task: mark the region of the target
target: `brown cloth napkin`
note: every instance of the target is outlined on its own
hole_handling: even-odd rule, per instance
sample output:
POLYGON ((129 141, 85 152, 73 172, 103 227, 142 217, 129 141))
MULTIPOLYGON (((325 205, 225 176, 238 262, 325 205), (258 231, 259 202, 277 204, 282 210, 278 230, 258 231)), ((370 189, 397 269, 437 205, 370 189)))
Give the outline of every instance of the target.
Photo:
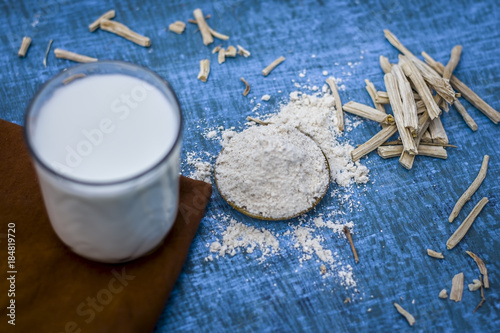
POLYGON ((42 199, 36 175, 24 142, 21 126, 0 120, 0 273, 2 277, 0 284, 0 332, 149 332, 153 330, 180 272, 212 191, 209 184, 187 178, 181 176, 179 211, 174 226, 160 247, 152 254, 125 264, 103 264, 90 261, 73 254, 57 237, 51 227, 42 199), (15 269, 8 268, 8 253, 7 236, 9 223, 15 223, 15 269), (15 299, 15 327, 9 324, 9 307, 11 299, 15 299), (8 293, 12 286, 8 277, 15 275, 15 296, 9 298, 8 293), (11 270, 16 270, 16 274, 6 274, 11 270))

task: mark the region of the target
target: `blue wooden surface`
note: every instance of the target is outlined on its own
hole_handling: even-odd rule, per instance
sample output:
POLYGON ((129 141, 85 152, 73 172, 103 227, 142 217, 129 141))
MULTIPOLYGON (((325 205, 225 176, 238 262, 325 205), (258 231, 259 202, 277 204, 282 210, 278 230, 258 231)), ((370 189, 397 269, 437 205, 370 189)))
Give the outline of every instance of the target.
MULTIPOLYGON (((383 76, 377 62, 381 53, 396 61, 397 53, 384 38, 382 30, 389 27, 415 54, 423 50, 445 63, 454 44, 463 44, 463 57, 455 73, 496 109, 500 109, 500 7, 498 2, 448 1, 265 1, 213 1, 99 1, 73 2, 66 0, 28 1, 0 1, 1 18, 0 23, 0 117, 21 125, 28 101, 44 81, 73 63, 49 56, 47 69, 43 67, 42 60, 49 39, 54 39, 53 48, 59 47, 103 59, 120 59, 147 66, 168 80, 176 92, 184 111, 184 152, 208 152, 214 156, 221 147, 201 135, 204 129, 222 124, 240 129, 253 106, 249 100, 267 93, 275 97, 263 106, 262 113, 270 112, 295 89, 292 79, 322 86, 324 70, 343 79, 346 87, 342 99, 370 103, 363 81, 367 77, 379 88, 383 88, 383 76), (231 43, 246 46, 252 53, 251 58, 230 59, 220 67, 190 23, 185 33, 180 36, 164 30, 172 21, 189 19, 197 6, 213 16, 209 21, 213 28, 231 36, 231 43), (152 39, 152 48, 146 49, 103 31, 89 33, 86 26, 98 16, 112 7, 117 11, 116 19, 152 39), (196 80, 199 60, 209 57, 214 63, 207 84, 196 80), (282 54, 288 59, 266 79, 260 73, 261 69, 282 54), (16 56, 23 35, 31 36, 34 40, 25 59, 16 56), (252 87, 249 97, 243 97, 240 76, 246 77, 252 87), (298 72, 307 69, 307 78, 298 78, 298 72), (360 62, 353 69, 347 62, 360 62)), ((204 262, 208 252, 206 244, 214 240, 219 228, 217 214, 228 214, 246 223, 282 233, 298 223, 266 222, 252 220, 232 211, 215 191, 182 273, 157 325, 157 332, 192 331, 410 331, 409 326, 391 305, 397 301, 417 318, 413 331, 449 331, 490 332, 500 330, 499 255, 500 250, 499 201, 500 152, 497 127, 476 109, 463 102, 479 126, 478 132, 472 133, 453 109, 442 120, 451 142, 458 145, 458 149, 449 149, 448 161, 417 157, 413 171, 404 170, 396 160, 383 160, 373 154, 363 161, 370 169, 371 183, 353 189, 353 200, 361 202, 354 212, 346 211, 344 218, 355 222, 355 239, 361 261, 353 267, 359 293, 354 303, 342 303, 353 291, 346 290, 334 279, 320 279, 316 260, 307 261, 300 267, 297 253, 290 244, 281 243, 281 253, 260 264, 255 260, 260 254, 242 254, 212 262, 204 262), (475 315, 471 312, 479 301, 479 294, 466 291, 461 303, 440 300, 436 296, 442 288, 450 289, 452 276, 464 271, 466 284, 479 275, 475 264, 465 253, 467 249, 479 254, 487 264, 490 272, 491 288, 486 291, 487 302, 475 315), (456 200, 475 177, 484 153, 491 156, 489 173, 479 191, 465 207, 454 224, 450 225, 446 219, 456 200), (446 251, 444 242, 482 196, 490 197, 490 201, 464 240, 453 251, 446 251), (424 255, 427 247, 445 252, 446 261, 431 260, 424 255)), ((344 239, 325 232, 325 247, 339 251, 342 262, 352 262, 352 255, 344 239)), ((366 122, 346 136, 354 144, 362 143, 380 129, 372 123, 366 122)), ((342 206, 335 197, 327 196, 310 217, 342 206)))

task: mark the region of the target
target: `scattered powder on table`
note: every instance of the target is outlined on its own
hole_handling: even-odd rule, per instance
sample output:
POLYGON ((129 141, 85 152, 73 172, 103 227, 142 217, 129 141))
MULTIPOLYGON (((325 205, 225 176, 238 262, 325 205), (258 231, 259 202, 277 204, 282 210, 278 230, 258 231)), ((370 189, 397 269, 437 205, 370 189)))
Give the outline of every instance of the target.
POLYGON ((343 234, 343 230, 344 226, 346 226, 351 229, 354 227, 354 223, 352 222, 345 223, 341 224, 339 223, 335 223, 331 221, 324 221, 323 217, 320 216, 315 218, 314 217, 313 221, 316 227, 319 228, 328 228, 335 232, 339 235, 343 234))
POLYGON ((216 137, 217 135, 217 131, 215 130, 211 130, 213 131, 209 131, 206 135, 207 139, 212 139, 216 137))
MULTIPOLYGON (((205 261, 212 261, 229 255, 233 256, 240 253, 255 254, 259 263, 263 263, 267 258, 277 255, 282 256, 291 250, 281 246, 281 242, 286 244, 291 242, 293 248, 300 253, 298 259, 301 266, 307 261, 314 260, 319 261, 321 266, 329 265, 328 272, 320 273, 323 279, 331 277, 337 280, 339 284, 347 289, 356 287, 356 282, 354 278, 353 267, 349 264, 343 264, 338 253, 324 247, 324 235, 330 235, 322 230, 329 229, 336 231, 341 230, 345 224, 351 229, 353 222, 343 223, 339 221, 333 222, 322 217, 306 220, 300 225, 290 225, 289 229, 280 235, 265 228, 257 228, 238 221, 228 215, 223 214, 215 217, 222 231, 219 238, 207 245, 211 254, 205 257, 205 261)), ((342 231, 338 235, 342 242, 346 243, 346 237, 342 231)))
POLYGON ((199 157, 195 157, 195 153, 187 153, 187 164, 195 169, 187 176, 193 179, 203 181, 207 183, 212 183, 211 178, 213 170, 213 166, 210 162, 204 161, 199 157))
POLYGON ((312 139, 291 126, 270 124, 266 126, 253 126, 235 135, 225 147, 217 159, 215 169, 215 175, 220 192, 228 201, 254 215, 275 219, 285 219, 295 216, 312 208, 317 201, 325 194, 330 181, 326 159, 319 147, 312 139))
POLYGON ((215 253, 219 256, 223 257, 227 254, 234 256, 238 251, 245 250, 246 253, 253 253, 256 248, 260 250, 261 254, 259 261, 263 261, 267 257, 272 254, 276 254, 279 249, 279 241, 272 233, 264 228, 260 229, 238 222, 234 219, 229 219, 229 224, 225 231, 223 230, 221 242, 215 241, 210 244, 210 252, 215 253))
POLYGON ((299 260, 301 262, 312 259, 312 255, 315 254, 321 261, 332 264, 334 260, 331 250, 326 249, 325 250, 321 244, 324 240, 323 237, 319 236, 313 237, 312 233, 315 229, 304 227, 298 227, 294 229, 293 234, 296 241, 294 246, 297 248, 301 247, 304 254, 299 260))

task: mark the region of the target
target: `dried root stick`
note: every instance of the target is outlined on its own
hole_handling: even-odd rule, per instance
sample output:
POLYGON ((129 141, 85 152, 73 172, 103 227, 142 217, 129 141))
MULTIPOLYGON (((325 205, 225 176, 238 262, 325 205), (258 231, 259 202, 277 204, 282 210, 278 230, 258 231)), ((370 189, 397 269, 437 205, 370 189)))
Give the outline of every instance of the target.
POLYGON ((272 123, 270 122, 263 121, 257 118, 254 118, 250 116, 247 116, 247 121, 252 121, 261 125, 267 125, 272 123))
POLYGON ((184 32, 186 25, 184 22, 180 21, 177 21, 169 25, 169 30, 173 32, 178 34, 182 34, 184 32))
POLYGON ((402 64, 402 68, 405 74, 413 83, 418 93, 422 98, 431 119, 433 119, 440 115, 441 111, 439 107, 432 97, 428 87, 420 73, 417 69, 412 62, 402 57, 403 62, 402 64))
MULTIPOLYGON (((477 95, 477 94, 455 76, 453 74, 450 79, 451 85, 467 100, 484 114, 492 121, 497 125, 500 121, 500 113, 494 109, 477 95)), ((442 75, 444 72, 445 66, 431 58, 426 52, 422 52, 422 54, 428 64, 435 70, 442 75)))
POLYGON ((484 296, 483 282, 481 278, 481 276, 479 276, 480 288, 480 293, 481 299, 479 303, 473 311, 474 314, 482 305, 483 305, 486 300, 484 296))
POLYGON ((206 82, 208 78, 210 71, 210 61, 209 59, 205 59, 200 61, 200 71, 197 78, 201 81, 204 82, 206 82))
POLYGON ((381 55, 379 59, 380 63, 380 65, 382 69, 385 74, 390 73, 391 71, 392 66, 387 57, 381 55))
POLYGON ((23 39, 20 48, 18 52, 18 56, 21 57, 25 57, 32 40, 30 37, 23 37, 23 39))
POLYGON ((376 149, 380 146, 386 141, 393 135, 397 132, 397 128, 395 124, 388 126, 384 128, 366 142, 360 145, 351 152, 351 156, 353 161, 358 161, 362 157, 367 154, 376 149))
POLYGON ((82 55, 72 52, 56 48, 54 51, 56 58, 65 59, 77 62, 83 63, 94 62, 98 61, 98 59, 82 55))
POLYGON ((365 79, 366 87, 366 89, 371 98, 375 108, 381 112, 386 113, 386 112, 385 108, 383 104, 376 101, 377 95, 377 91, 373 83, 371 82, 367 79, 365 79))
MULTIPOLYGON (((453 71, 457 66, 460 59, 462 48, 459 44, 452 49, 452 50, 450 59, 443 72, 443 78, 450 80, 449 79, 451 78, 453 71)), ((477 125, 473 119, 468 113, 465 108, 457 98, 453 104, 458 112, 462 117, 466 123, 474 132, 478 129, 477 125)))
POLYGON ((387 92, 379 91, 377 91, 376 94, 376 101, 381 104, 388 104, 390 103, 389 98, 387 92))
POLYGON ((225 62, 225 58, 226 50, 223 48, 219 48, 218 55, 218 63, 221 64, 225 62))
POLYGON ((340 97, 335 79, 331 77, 326 80, 326 82, 330 88, 335 101, 336 110, 337 124, 339 130, 342 131, 344 130, 344 119, 342 103, 340 97))
POLYGON ((240 79, 245 85, 245 89, 243 93, 243 96, 247 96, 250 90, 250 86, 248 82, 242 77, 240 79))
MULTIPOLYGON (((447 159, 447 153, 443 146, 433 146, 421 144, 418 147, 418 155, 423 156, 433 157, 434 158, 447 159)), ((377 151, 380 156, 385 159, 389 158, 400 157, 403 152, 404 148, 402 145, 386 145, 378 147, 377 151)))
POLYGON ((404 150, 410 154, 415 155, 419 152, 416 146, 411 133, 408 128, 404 127, 403 110, 403 106, 398 87, 396 79, 392 73, 384 74, 384 79, 386 87, 389 97, 391 106, 393 111, 395 122, 397 126, 398 131, 401 137, 404 148, 404 150))
POLYGON ((205 20, 205 19, 201 10, 200 8, 194 10, 193 14, 200 30, 202 37, 204 45, 208 45, 212 43, 213 43, 213 37, 209 27, 205 20))
POLYGON ((464 275, 463 273, 459 273, 454 276, 452 280, 452 286, 449 299, 454 301, 457 302, 461 301, 463 293, 464 281, 464 275))
POLYGON ((389 125, 394 123, 394 119, 393 116, 379 111, 378 110, 363 104, 351 101, 343 105, 342 109, 345 111, 361 117, 381 123, 389 125))
POLYGON ((475 179, 468 188, 462 195, 458 200, 453 209, 449 217, 449 222, 451 223, 457 217, 465 203, 468 201, 480 186, 484 180, 486 176, 487 172, 489 159, 489 155, 485 155, 483 158, 482 164, 479 172, 475 179))
POLYGON ((478 126, 472 117, 470 116, 465 108, 459 100, 458 99, 454 102, 453 106, 454 105, 458 113, 461 115, 465 122, 471 130, 476 131, 477 131, 478 127, 478 126))
POLYGON ((101 20, 105 19, 109 20, 115 17, 115 10, 109 10, 109 11, 100 16, 99 18, 89 25, 89 31, 92 32, 93 32, 99 28, 101 21, 101 20))
MULTIPOLYGON (((197 24, 197 21, 194 19, 188 19, 188 22, 193 24, 197 24)), ((210 16, 212 15, 208 14, 206 15, 205 16, 205 20, 209 19, 212 17, 210 16)))
MULTIPOLYGON (((419 148, 418 144, 419 145, 424 134, 427 130, 430 123, 430 118, 427 111, 426 111, 420 116, 419 121, 419 128, 417 136, 415 139, 415 143, 419 148)), ((409 170, 412 168, 414 162, 415 156, 416 155, 412 155, 407 152, 403 152, 399 160, 400 164, 404 167, 409 170)))
POLYGON ((411 86, 399 65, 394 65, 392 68, 392 72, 397 80, 399 90, 403 105, 403 119, 404 127, 408 128, 413 136, 416 137, 417 135, 418 125, 417 110, 411 86))
POLYGON ((432 140, 432 142, 437 143, 443 144, 448 144, 449 142, 446 132, 441 121, 440 117, 437 117, 431 121, 429 125, 429 130, 432 140))
POLYGON ((100 19, 100 29, 113 33, 141 46, 146 47, 151 46, 151 40, 147 37, 141 35, 133 31, 126 26, 118 22, 105 19, 100 19))
POLYGON ((247 50, 242 47, 243 46, 237 45, 238 50, 238 54, 244 56, 246 58, 250 56, 252 54, 247 50))
POLYGON ((427 249, 427 254, 431 257, 439 259, 444 259, 444 257, 442 253, 434 251, 430 249, 427 249))
POLYGON ((472 225, 476 218, 485 206, 489 201, 487 197, 483 197, 457 229, 453 235, 449 238, 446 244, 448 251, 452 249, 461 241, 472 225))
POLYGON ((343 231, 345 234, 350 244, 353 255, 355 260, 355 264, 359 262, 359 258, 355 247, 353 242, 351 233, 348 227, 346 226, 344 226, 343 231))
POLYGON ((443 74, 442 74, 444 79, 449 80, 451 77, 454 70, 458 64, 460 60, 462 50, 462 46, 460 45, 456 45, 452 50, 450 59, 444 70, 443 74))
POLYGON ((264 76, 268 76, 273 69, 275 68, 285 60, 285 57, 282 56, 275 60, 269 65, 264 69, 263 68, 262 73, 264 76))
POLYGON ((479 269, 481 274, 483 275, 483 284, 485 288, 489 288, 489 281, 487 269, 485 264, 483 260, 481 259, 475 254, 470 251, 466 251, 467 254, 472 257, 478 266, 479 269))
POLYGON ((43 62, 44 67, 46 68, 47 66, 47 60, 50 50, 51 47, 53 42, 53 39, 51 39, 48 44, 44 57, 43 62))
POLYGON ((230 37, 226 35, 220 33, 216 31, 209 27, 209 30, 212 36, 219 39, 224 40, 228 40, 230 37))
POLYGON ((394 303, 394 305, 399 313, 403 316, 405 317, 405 318, 408 322, 410 326, 413 326, 415 322, 415 318, 408 312, 397 303, 394 303))
POLYGON ((387 40, 411 61, 412 61, 422 76, 429 85, 431 85, 434 90, 449 103, 453 103, 455 99, 455 93, 449 83, 441 77, 429 66, 425 63, 419 59, 412 53, 398 40, 396 36, 386 29, 384 33, 387 40))
POLYGON ((433 143, 432 140, 432 138, 428 130, 427 130, 422 137, 420 142, 423 143, 433 143))

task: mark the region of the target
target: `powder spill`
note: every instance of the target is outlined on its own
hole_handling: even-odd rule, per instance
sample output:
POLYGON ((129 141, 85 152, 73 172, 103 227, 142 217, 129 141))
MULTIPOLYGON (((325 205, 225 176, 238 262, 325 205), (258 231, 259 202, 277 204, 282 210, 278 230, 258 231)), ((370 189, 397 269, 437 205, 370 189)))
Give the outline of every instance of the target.
POLYGON ((305 260, 311 260, 314 253, 321 261, 332 264, 334 261, 331 250, 324 249, 321 243, 325 240, 320 236, 313 237, 312 233, 315 229, 304 227, 299 227, 294 228, 293 234, 295 238, 295 247, 297 248, 301 247, 304 254, 299 260, 301 263, 305 260))
POLYGON ((260 262, 264 261, 266 257, 272 254, 276 254, 279 249, 279 241, 272 233, 264 228, 260 229, 250 226, 248 226, 233 219, 229 219, 229 224, 225 231, 223 231, 221 242, 217 241, 210 243, 210 252, 215 253, 222 258, 227 254, 233 256, 239 252, 244 251, 247 253, 253 253, 256 248, 261 252, 260 262))
POLYGON ((298 263, 301 267, 305 262, 313 260, 321 264, 319 273, 323 279, 332 278, 337 281, 339 285, 348 289, 356 287, 356 282, 354 278, 353 267, 349 264, 343 264, 339 253, 326 248, 324 244, 325 240, 324 235, 332 234, 324 230, 329 229, 336 232, 340 242, 345 243, 346 238, 342 231, 344 224, 352 229, 353 222, 345 223, 338 221, 325 220, 322 216, 304 220, 298 225, 290 222, 287 226, 288 230, 280 235, 267 228, 257 228, 238 221, 228 215, 223 214, 213 218, 217 220, 218 226, 223 230, 217 239, 207 245, 210 253, 205 259, 205 261, 219 260, 227 255, 232 256, 243 253, 256 255, 256 260, 260 263, 273 256, 284 256, 293 255, 293 249, 298 253, 298 263))
POLYGON ((213 171, 213 165, 209 162, 204 161, 199 157, 195 157, 195 153, 187 153, 187 164, 195 169, 187 176, 193 179, 203 181, 207 183, 212 183, 211 178, 213 171))
MULTIPOLYGON (((354 148, 343 138, 344 133, 338 131, 334 98, 330 95, 328 85, 323 85, 321 89, 313 85, 303 87, 297 84, 300 88, 313 91, 312 95, 297 91, 290 93, 288 102, 280 104, 278 112, 265 116, 259 115, 257 106, 251 111, 262 120, 278 125, 291 126, 296 128, 313 139, 325 154, 330 166, 332 186, 331 197, 335 201, 326 208, 327 214, 306 214, 291 222, 278 222, 271 224, 269 228, 256 228, 236 220, 230 215, 222 214, 214 217, 213 239, 207 245, 209 252, 205 259, 206 261, 223 260, 223 257, 245 254, 261 263, 274 256, 291 256, 297 258, 297 265, 302 266, 309 262, 317 262, 317 273, 324 279, 332 279, 344 288, 353 290, 352 297, 356 297, 357 290, 353 266, 348 263, 352 258, 350 254, 334 252, 326 246, 334 241, 331 237, 338 236, 335 248, 348 247, 347 240, 342 230, 345 225, 352 231, 355 224, 344 217, 359 205, 352 197, 354 184, 364 184, 368 182, 368 168, 360 163, 353 163, 349 154, 354 148), (273 231, 278 225, 275 223, 280 223, 280 233, 273 231)), ((227 129, 220 127, 209 129, 203 134, 206 139, 211 141, 218 140, 225 149, 238 134, 234 127, 227 129)), ((350 117, 345 119, 345 132, 349 132, 361 124, 362 120, 350 117)), ((200 176, 204 174, 201 165, 187 163, 195 167, 196 174, 200 176)), ((253 122, 247 122, 249 128, 264 127, 253 122)), ((339 90, 345 90, 341 79, 336 79, 339 90)), ((192 160, 203 163, 192 156, 192 160)))

